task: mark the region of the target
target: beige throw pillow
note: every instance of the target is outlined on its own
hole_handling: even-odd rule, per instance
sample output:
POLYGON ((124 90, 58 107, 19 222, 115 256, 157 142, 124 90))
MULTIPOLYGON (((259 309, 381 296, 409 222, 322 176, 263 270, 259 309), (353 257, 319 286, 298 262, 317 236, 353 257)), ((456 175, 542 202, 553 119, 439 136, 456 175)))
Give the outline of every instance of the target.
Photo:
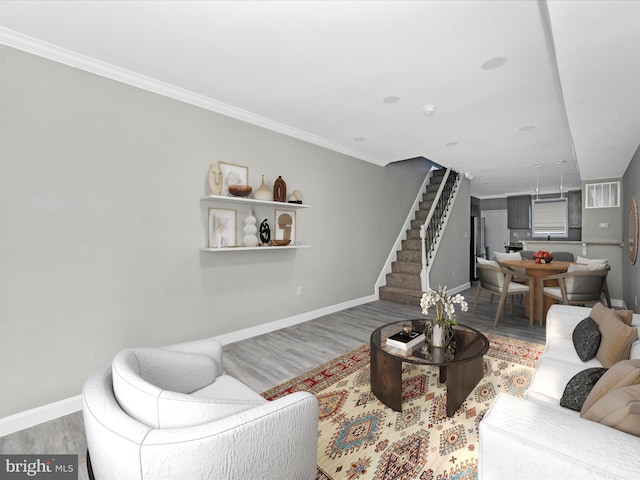
POLYGON ((596 359, 601 363, 603 367, 609 368, 619 361, 629 359, 630 350, 632 343, 638 338, 638 332, 637 328, 625 325, 613 311, 610 310, 597 318, 590 317, 598 324, 602 336, 600 346, 596 355, 596 359))
POLYGON ((598 400, 585 411, 584 406, 580 416, 584 418, 616 429, 633 435, 640 436, 640 385, 633 385, 620 388, 611 391, 598 400))
POLYGON ((596 303, 593 307, 589 315, 599 326, 600 320, 609 312, 613 312, 627 325, 631 325, 633 314, 633 310, 617 310, 608 308, 604 304, 600 303, 596 303))
POLYGON ((609 392, 614 390, 632 385, 640 384, 640 359, 632 359, 618 362, 606 371, 606 372, 597 382, 587 397, 581 409, 581 413, 585 413, 598 401, 609 392))

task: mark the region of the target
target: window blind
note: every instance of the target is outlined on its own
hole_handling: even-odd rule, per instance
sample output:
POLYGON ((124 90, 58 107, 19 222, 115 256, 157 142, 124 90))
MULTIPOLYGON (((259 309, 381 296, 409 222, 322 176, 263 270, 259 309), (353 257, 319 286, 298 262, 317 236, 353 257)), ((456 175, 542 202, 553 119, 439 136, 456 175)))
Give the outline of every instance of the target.
POLYGON ((532 236, 535 237, 568 237, 568 212, 567 199, 561 198, 562 199, 542 200, 534 200, 532 208, 532 236))

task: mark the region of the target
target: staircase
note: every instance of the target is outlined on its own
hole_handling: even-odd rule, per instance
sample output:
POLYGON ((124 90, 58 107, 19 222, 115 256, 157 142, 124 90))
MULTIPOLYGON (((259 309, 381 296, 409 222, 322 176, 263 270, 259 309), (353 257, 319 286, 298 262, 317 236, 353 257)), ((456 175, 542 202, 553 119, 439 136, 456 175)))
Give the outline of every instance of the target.
POLYGON ((445 168, 432 171, 432 177, 411 223, 411 228, 406 231, 406 239, 402 241, 402 248, 397 253, 397 260, 392 263, 392 272, 386 275, 386 285, 381 287, 379 291, 379 299, 399 303, 419 306, 422 295, 422 290, 420 274, 422 266, 422 241, 420 237, 420 229, 426 220, 445 173, 445 168))

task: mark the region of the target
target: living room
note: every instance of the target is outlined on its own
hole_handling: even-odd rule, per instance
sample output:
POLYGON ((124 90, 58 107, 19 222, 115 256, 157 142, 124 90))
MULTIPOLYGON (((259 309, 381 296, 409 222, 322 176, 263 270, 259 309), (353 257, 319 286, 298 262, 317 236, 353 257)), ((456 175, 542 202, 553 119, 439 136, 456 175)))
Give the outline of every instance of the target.
MULTIPOLYGON (((423 182, 436 160, 408 156, 383 166, 211 110, 65 64, 61 56, 48 58, 5 43, 0 46, 0 94, 2 111, 0 137, 3 246, 0 350, 3 358, 0 380, 6 395, 0 407, 1 435, 79 410, 82 384, 92 371, 127 347, 167 345, 216 336, 228 343, 374 301, 378 295, 374 287, 423 182), (256 190, 263 176, 269 187, 281 175, 290 190, 298 189, 309 208, 296 210, 296 240, 311 248, 221 253, 201 252, 207 244, 209 203, 199 199, 208 194, 207 169, 217 161, 247 167, 249 184, 256 190)), ((612 215, 625 216, 631 196, 640 197, 640 155, 636 147, 620 173, 622 204, 612 215)), ((469 257, 448 255, 437 260, 448 267, 432 281, 455 287, 468 283, 469 257)), ((635 298, 640 287, 639 267, 622 261, 622 301, 637 313, 635 298)), ((463 178, 463 189, 467 220, 474 179, 463 178)), ((468 224, 461 220, 459 230, 447 233, 463 243, 468 224)), ((241 224, 248 212, 244 207, 237 208, 237 222, 241 224)), ((274 222, 271 210, 256 220, 274 222)))

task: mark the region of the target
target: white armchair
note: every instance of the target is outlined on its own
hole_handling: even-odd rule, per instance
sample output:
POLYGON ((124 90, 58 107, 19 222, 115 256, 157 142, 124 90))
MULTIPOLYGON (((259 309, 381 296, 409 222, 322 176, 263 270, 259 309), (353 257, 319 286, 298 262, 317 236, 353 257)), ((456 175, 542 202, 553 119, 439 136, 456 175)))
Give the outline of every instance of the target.
POLYGON ((83 413, 88 446, 88 466, 91 478, 112 480, 121 479, 255 479, 315 479, 316 473, 318 403, 314 396, 305 392, 299 392, 268 402, 239 381, 222 373, 222 347, 216 339, 208 339, 158 349, 144 348, 123 350, 114 359, 112 364, 101 367, 88 378, 83 388, 83 413))

